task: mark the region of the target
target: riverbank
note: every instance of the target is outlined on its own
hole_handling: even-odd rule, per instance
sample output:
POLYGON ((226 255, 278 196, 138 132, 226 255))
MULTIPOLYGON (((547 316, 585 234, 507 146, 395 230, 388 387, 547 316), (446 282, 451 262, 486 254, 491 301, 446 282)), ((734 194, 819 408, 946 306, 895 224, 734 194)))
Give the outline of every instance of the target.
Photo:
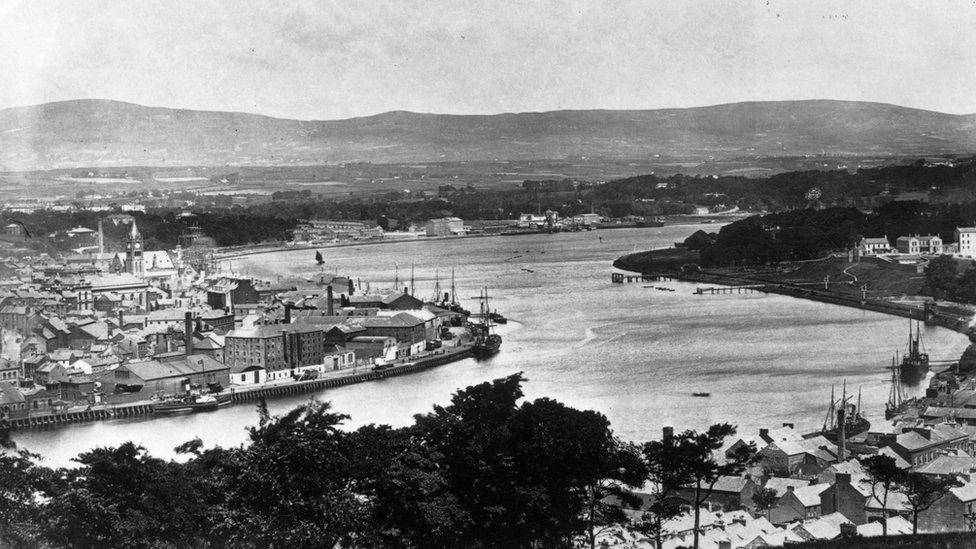
POLYGON ((613 266, 618 269, 658 277, 670 278, 687 282, 713 284, 734 287, 748 287, 752 290, 865 310, 923 321, 971 336, 974 332, 971 326, 974 316, 973 310, 957 304, 936 302, 913 291, 921 288, 920 277, 915 268, 908 269, 898 264, 887 265, 879 260, 867 260, 857 263, 848 262, 846 258, 833 257, 781 266, 729 269, 706 269, 701 267, 697 252, 679 248, 639 252, 623 256, 614 261, 613 266))
MULTIPOLYGON (((268 383, 257 386, 233 386, 221 392, 218 396, 229 400, 228 405, 247 403, 259 400, 290 396, 405 375, 471 357, 471 344, 465 344, 440 349, 413 360, 404 359, 400 362, 382 369, 358 368, 342 371, 327 372, 318 378, 304 381, 290 380, 268 383)), ((4 420, 1 426, 17 431, 39 428, 62 427, 72 424, 102 420, 136 418, 142 417, 148 419, 158 415, 157 400, 147 400, 115 405, 100 405, 75 407, 57 412, 33 415, 27 417, 4 420)))

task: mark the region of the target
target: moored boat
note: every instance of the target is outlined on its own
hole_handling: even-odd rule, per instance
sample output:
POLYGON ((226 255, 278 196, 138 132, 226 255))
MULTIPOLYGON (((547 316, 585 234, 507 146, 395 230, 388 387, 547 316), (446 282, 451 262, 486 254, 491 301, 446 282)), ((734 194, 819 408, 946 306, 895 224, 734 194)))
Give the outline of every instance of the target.
POLYGON ((842 433, 845 439, 868 431, 871 426, 870 422, 861 415, 861 395, 859 389, 857 404, 852 404, 853 395, 847 396, 845 383, 841 399, 835 399, 832 388, 831 401, 821 433, 824 437, 833 442, 839 441, 842 433), (839 410, 844 410, 843 419, 843 425, 840 425, 837 419, 839 410))
POLYGON ((920 327, 917 321, 914 335, 909 321, 909 330, 908 353, 902 357, 900 365, 900 380, 910 385, 917 385, 925 376, 929 369, 929 355, 923 351, 920 336, 920 327))
POLYGON ((469 324, 474 340, 471 351, 473 356, 477 358, 487 358, 499 352, 502 341, 502 337, 494 332, 494 322, 488 308, 488 299, 487 288, 483 288, 480 297, 480 322, 469 324))
POLYGON ((189 413, 215 410, 223 406, 230 404, 231 400, 229 395, 193 394, 188 394, 180 396, 172 396, 164 398, 153 406, 154 412, 158 414, 172 414, 189 413))

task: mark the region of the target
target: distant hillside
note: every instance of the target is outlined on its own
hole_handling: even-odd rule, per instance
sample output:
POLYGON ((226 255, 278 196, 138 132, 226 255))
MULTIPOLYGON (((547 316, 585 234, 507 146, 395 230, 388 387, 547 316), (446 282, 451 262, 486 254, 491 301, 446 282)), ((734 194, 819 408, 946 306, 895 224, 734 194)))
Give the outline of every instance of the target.
POLYGON ((263 165, 362 161, 379 162, 410 162, 464 160, 517 160, 592 156, 628 158, 674 155, 704 158, 752 155, 777 156, 826 153, 833 154, 910 156, 976 152, 976 115, 953 115, 876 103, 831 101, 750 102, 697 108, 636 111, 570 111, 466 116, 391 112, 368 117, 331 121, 303 121, 279 119, 252 114, 156 108, 105 100, 78 100, 0 110, 0 164, 7 169, 37 169, 72 166, 243 164, 263 165))

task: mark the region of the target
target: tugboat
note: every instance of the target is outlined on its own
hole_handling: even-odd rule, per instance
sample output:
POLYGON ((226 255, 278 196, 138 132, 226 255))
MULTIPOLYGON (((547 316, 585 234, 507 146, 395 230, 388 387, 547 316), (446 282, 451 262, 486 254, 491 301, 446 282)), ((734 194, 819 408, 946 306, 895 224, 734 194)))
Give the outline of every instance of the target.
POLYGON ((507 318, 501 314, 496 311, 490 312, 488 316, 494 324, 503 324, 501 325, 507 324, 507 318))
POLYGON ((487 358, 497 353, 500 349, 502 341, 501 336, 494 333, 494 322, 490 314, 487 313, 488 309, 488 297, 487 288, 483 288, 480 298, 480 302, 481 311, 479 323, 469 323, 474 339, 474 344, 472 348, 472 354, 477 358, 487 358))
POLYGON ((909 321, 909 338, 908 353, 902 359, 900 366, 900 379, 909 385, 917 385, 925 376, 929 369, 929 355, 922 350, 920 336, 920 327, 917 321, 914 335, 909 321))
POLYGON ((824 437, 833 442, 837 442, 842 428, 837 422, 838 410, 844 410, 844 436, 848 438, 868 431, 871 425, 869 421, 861 415, 861 395, 859 389, 857 405, 848 402, 854 397, 846 395, 846 383, 845 381, 841 399, 835 401, 833 388, 832 387, 831 402, 821 432, 824 437))
POLYGON ((177 395, 165 397, 158 402, 154 407, 155 414, 176 414, 209 411, 214 410, 231 403, 230 395, 223 395, 201 394, 197 392, 191 392, 183 395, 177 395))

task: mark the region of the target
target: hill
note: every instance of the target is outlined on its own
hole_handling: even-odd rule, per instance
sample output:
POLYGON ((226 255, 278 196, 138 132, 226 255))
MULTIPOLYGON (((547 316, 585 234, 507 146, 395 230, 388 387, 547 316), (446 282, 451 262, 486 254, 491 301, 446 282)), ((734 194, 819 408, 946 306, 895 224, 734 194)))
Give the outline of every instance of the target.
POLYGON ((347 162, 425 162, 434 161, 557 159, 578 156, 617 158, 681 157, 690 158, 761 156, 792 156, 809 154, 914 156, 976 152, 976 115, 954 115, 877 103, 820 100, 740 103, 695 108, 630 111, 585 110, 487 115, 442 115, 395 111, 367 117, 328 121, 287 120, 242 113, 157 108, 106 100, 76 100, 0 110, 0 165, 9 170, 86 166, 153 165, 272 165, 347 162))

